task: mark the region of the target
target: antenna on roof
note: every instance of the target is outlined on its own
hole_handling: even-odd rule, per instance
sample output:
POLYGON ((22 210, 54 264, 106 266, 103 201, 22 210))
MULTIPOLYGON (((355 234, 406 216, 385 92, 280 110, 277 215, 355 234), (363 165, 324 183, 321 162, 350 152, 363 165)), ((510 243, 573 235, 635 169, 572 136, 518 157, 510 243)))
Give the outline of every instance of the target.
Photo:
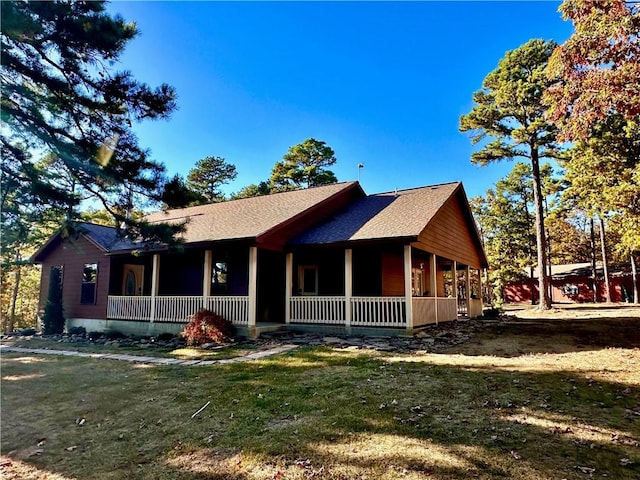
POLYGON ((394 195, 397 196, 398 196, 398 189, 399 188, 395 187, 394 195))
POLYGON ((358 169, 358 182, 360 182, 360 170, 365 167, 363 163, 358 163, 357 167, 358 169))

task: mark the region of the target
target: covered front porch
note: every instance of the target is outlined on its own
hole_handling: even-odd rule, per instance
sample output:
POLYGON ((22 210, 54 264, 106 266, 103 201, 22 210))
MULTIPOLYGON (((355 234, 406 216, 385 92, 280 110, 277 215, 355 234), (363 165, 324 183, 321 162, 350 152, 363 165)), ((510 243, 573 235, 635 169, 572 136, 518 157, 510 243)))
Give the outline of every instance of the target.
POLYGON ((428 324, 456 320, 460 312, 471 317, 482 315, 482 303, 477 294, 481 290, 480 275, 472 275, 470 267, 425 251, 409 244, 346 248, 306 249, 285 253, 260 249, 256 247, 194 250, 180 256, 157 253, 133 266, 131 258, 120 261, 121 278, 112 279, 112 287, 108 300, 107 319, 162 324, 185 324, 192 314, 203 308, 214 311, 238 326, 254 332, 261 326, 274 323, 296 327, 338 327, 348 332, 362 328, 403 330, 410 333, 428 324))

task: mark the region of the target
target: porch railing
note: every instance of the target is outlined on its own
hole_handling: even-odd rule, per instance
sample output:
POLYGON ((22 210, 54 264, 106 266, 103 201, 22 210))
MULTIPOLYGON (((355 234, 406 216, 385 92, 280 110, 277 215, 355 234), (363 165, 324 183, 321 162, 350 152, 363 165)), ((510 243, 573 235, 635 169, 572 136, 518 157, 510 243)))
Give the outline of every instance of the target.
POLYGON ((208 297, 196 296, 156 296, 152 306, 152 296, 108 296, 107 318, 117 320, 128 320, 154 322, 179 323, 187 323, 192 315, 202 308, 206 308, 219 314, 233 323, 241 325, 248 324, 248 306, 249 300, 247 296, 212 296, 208 297))
MULTIPOLYGON (((351 326, 388 327, 406 327, 405 297, 351 297, 351 326)), ((290 299, 290 323, 297 323, 339 325, 346 325, 346 298, 342 296, 297 296, 290 299)))
POLYGON ((290 299, 290 323, 297 323, 328 324, 345 324, 346 320, 345 309, 345 297, 339 296, 297 296, 290 299))
POLYGON ((351 297, 352 315, 351 325, 356 326, 381 327, 406 327, 406 318, 405 297, 351 297))
POLYGON ((440 322, 449 321, 457 319, 458 309, 458 302, 456 298, 442 297, 435 298, 433 297, 413 297, 412 302, 414 327, 418 327, 434 323, 437 321, 440 322))

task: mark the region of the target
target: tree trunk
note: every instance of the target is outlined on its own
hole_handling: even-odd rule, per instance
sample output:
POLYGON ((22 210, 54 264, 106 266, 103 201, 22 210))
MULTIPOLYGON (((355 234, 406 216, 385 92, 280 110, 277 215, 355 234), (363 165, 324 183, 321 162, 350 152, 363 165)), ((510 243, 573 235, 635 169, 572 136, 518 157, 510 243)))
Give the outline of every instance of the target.
POLYGON ((547 260, 546 256, 547 250, 546 233, 545 235, 543 202, 538 152, 536 146, 531 146, 531 155, 534 191, 535 223, 539 277, 539 289, 540 301, 538 307, 541 310, 547 310, 551 308, 551 302, 549 294, 549 278, 547 270, 547 260))
POLYGON ((635 304, 639 304, 640 302, 638 289, 637 272, 635 259, 632 253, 631 258, 632 279, 633 285, 633 303, 635 304))
POLYGON ((606 300, 609 304, 611 301, 611 292, 609 279, 608 268, 608 262, 606 245, 605 238, 605 227, 603 218, 601 216, 599 217, 600 223, 600 228, 601 244, 602 256, 603 268, 605 287, 605 292, 606 300))
POLYGON ((14 285, 12 294, 11 307, 8 324, 7 324, 5 333, 9 334, 13 333, 15 324, 16 312, 16 307, 19 290, 20 286, 22 265, 21 264, 21 256, 19 250, 16 254, 16 259, 14 285))
POLYGON ((593 217, 590 217, 590 236, 591 258, 592 282, 593 299, 593 303, 597 303, 597 276, 596 255, 595 232, 595 227, 593 217))

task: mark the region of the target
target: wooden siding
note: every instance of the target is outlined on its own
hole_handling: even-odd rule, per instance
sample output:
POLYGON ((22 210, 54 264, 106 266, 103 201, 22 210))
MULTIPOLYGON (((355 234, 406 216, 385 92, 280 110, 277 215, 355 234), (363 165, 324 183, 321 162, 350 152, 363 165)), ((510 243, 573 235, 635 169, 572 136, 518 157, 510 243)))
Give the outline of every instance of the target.
POLYGON ((483 266, 484 260, 482 253, 482 248, 474 226, 468 218, 463 209, 465 208, 459 194, 450 198, 420 234, 418 240, 418 247, 432 253, 458 262, 479 269, 483 266))
POLYGON ((382 255, 382 296, 404 296, 404 261, 402 252, 384 252, 382 255))
POLYGON ((49 254, 42 261, 40 300, 39 305, 41 312, 46 304, 52 266, 63 266, 63 305, 65 318, 77 318, 106 319, 107 301, 110 273, 110 259, 94 244, 81 235, 77 239, 69 240, 56 239, 54 245, 48 250, 49 254), (98 263, 98 270, 95 296, 96 300, 94 304, 81 304, 81 293, 84 264, 98 263))

